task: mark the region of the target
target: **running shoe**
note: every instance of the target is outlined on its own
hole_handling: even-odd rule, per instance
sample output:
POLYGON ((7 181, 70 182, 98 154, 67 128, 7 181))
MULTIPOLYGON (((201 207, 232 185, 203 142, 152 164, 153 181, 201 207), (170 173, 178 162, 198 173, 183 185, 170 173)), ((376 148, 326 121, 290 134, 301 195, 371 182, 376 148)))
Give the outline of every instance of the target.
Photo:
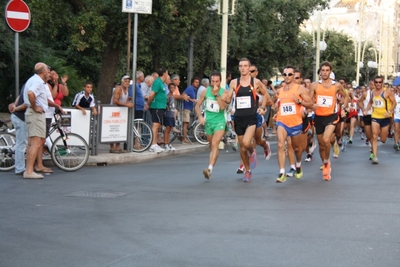
POLYGON ((250 168, 253 169, 257 166, 258 162, 256 151, 255 149, 249 159, 250 164, 250 168))
POLYGON ((373 165, 378 164, 379 164, 379 161, 377 157, 373 156, 372 159, 372 164, 375 164, 373 165))
POLYGON ((329 162, 325 164, 324 163, 322 172, 323 176, 323 179, 327 181, 331 180, 331 175, 330 177, 331 171, 331 167, 330 162, 329 162))
POLYGON ((301 167, 297 167, 299 168, 296 168, 295 178, 298 180, 300 180, 303 175, 303 172, 301 167))
POLYGON ((338 156, 340 152, 339 146, 337 142, 336 140, 333 146, 333 154, 338 156))
POLYGON ((167 144, 167 146, 168 146, 170 151, 175 151, 176 150, 171 144, 167 144))
POLYGON ((211 173, 210 169, 204 169, 203 172, 204 176, 206 179, 210 179, 211 175, 211 173))
POLYGON ((313 153, 315 151, 316 147, 316 142, 317 141, 313 140, 311 142, 310 150, 309 148, 310 153, 313 153))
POLYGON ((280 173, 277 179, 276 178, 276 183, 284 183, 286 180, 287 179, 285 174, 284 173, 280 173))
POLYGON ((165 152, 169 152, 170 150, 169 146, 168 145, 167 143, 165 146, 164 144, 164 148, 163 148, 165 152))
POLYGON ((239 150, 238 149, 238 145, 239 144, 235 143, 232 145, 232 149, 235 151, 239 150))
POLYGON ((149 150, 151 152, 160 153, 164 151, 164 149, 160 147, 160 146, 156 144, 157 145, 152 145, 149 150))
POLYGON ((369 160, 372 160, 374 158, 374 154, 371 152, 370 153, 369 160))
POLYGON ((369 139, 366 139, 365 144, 368 145, 369 145, 369 139))
POLYGON ((342 145, 341 149, 343 152, 347 149, 346 148, 347 143, 344 139, 342 145))
POLYGON ((266 160, 269 160, 271 156, 271 153, 270 144, 267 140, 266 143, 266 145, 269 147, 266 149, 264 149, 264 155, 266 160))
POLYGON ((312 154, 307 154, 305 161, 306 162, 311 162, 312 160, 312 154))
POLYGON ((245 172, 245 168, 243 164, 241 164, 237 170, 236 173, 239 174, 244 173, 245 172))
POLYGON ((353 143, 352 138, 349 138, 348 141, 349 144, 352 144, 353 143))
POLYGON ((243 182, 250 182, 250 181, 252 177, 252 172, 250 171, 245 171, 245 175, 243 179, 243 182))
POLYGON ((285 175, 289 177, 294 177, 296 172, 296 169, 291 168, 290 171, 285 175))
POLYGON ((395 151, 399 151, 400 149, 400 148, 399 144, 394 144, 393 147, 395 150, 395 151))
POLYGON ((365 138, 365 137, 364 133, 361 133, 361 140, 364 140, 365 138))
POLYGON ((324 166, 323 164, 322 164, 319 169, 322 170, 323 170, 324 166))

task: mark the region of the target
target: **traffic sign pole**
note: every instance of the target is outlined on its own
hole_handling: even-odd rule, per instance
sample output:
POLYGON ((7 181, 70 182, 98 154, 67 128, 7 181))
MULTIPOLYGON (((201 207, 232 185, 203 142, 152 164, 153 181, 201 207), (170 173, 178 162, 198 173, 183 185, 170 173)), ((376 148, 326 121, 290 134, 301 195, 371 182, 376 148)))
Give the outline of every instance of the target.
POLYGON ((25 31, 28 27, 30 23, 31 16, 29 8, 25 2, 21 0, 10 0, 6 6, 5 14, 5 18, 8 25, 15 33, 15 99, 19 94, 19 87, 20 89, 19 80, 19 32, 25 31))

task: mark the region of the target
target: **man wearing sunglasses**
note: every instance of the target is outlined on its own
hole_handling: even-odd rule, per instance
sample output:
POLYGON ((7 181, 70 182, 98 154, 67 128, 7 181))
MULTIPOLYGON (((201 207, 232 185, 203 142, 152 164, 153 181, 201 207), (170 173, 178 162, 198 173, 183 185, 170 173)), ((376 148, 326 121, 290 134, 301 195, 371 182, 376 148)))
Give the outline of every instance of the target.
POLYGON ((374 78, 375 90, 371 94, 370 100, 367 107, 364 110, 364 115, 367 115, 369 109, 372 107, 371 121, 372 135, 371 143, 372 149, 372 164, 377 164, 379 163, 377 155, 378 153, 378 136, 380 132, 380 139, 382 143, 385 143, 388 136, 388 131, 391 118, 397 104, 394 96, 391 90, 383 87, 383 76, 377 76, 374 78))
POLYGON ((228 97, 230 103, 235 94, 235 105, 234 124, 236 135, 237 133, 240 149, 240 153, 241 159, 245 168, 245 175, 243 179, 244 182, 249 182, 252 177, 251 169, 254 169, 258 163, 257 158, 256 151, 253 146, 252 141, 255 135, 257 120, 257 114, 264 115, 268 101, 267 92, 262 83, 259 79, 251 77, 250 70, 251 62, 246 58, 242 58, 239 63, 240 78, 234 79, 231 82, 228 97), (263 101, 259 107, 258 101, 257 92, 264 96, 263 101))
POLYGON ((301 162, 302 154, 307 144, 306 140, 306 135, 303 135, 303 115, 305 111, 305 108, 313 108, 313 103, 304 86, 296 83, 295 80, 296 75, 293 67, 288 66, 283 69, 283 74, 286 85, 279 90, 278 97, 278 109, 276 118, 278 145, 278 160, 280 171, 278 178, 276 180, 277 183, 282 183, 286 181, 285 164, 285 142, 287 141, 287 137, 291 137, 288 143, 288 149, 293 149, 296 159, 294 176, 298 179, 302 178, 303 172, 301 166, 301 162))
POLYGON ((314 108, 316 114, 314 119, 316 132, 319 145, 319 151, 321 159, 323 162, 322 174, 325 181, 331 180, 330 150, 332 141, 335 140, 334 136, 334 132, 339 119, 337 112, 338 95, 342 96, 343 103, 342 108, 347 107, 349 99, 342 85, 331 79, 332 67, 328 61, 321 64, 320 73, 320 81, 312 83, 310 87, 310 96, 315 102, 314 108))

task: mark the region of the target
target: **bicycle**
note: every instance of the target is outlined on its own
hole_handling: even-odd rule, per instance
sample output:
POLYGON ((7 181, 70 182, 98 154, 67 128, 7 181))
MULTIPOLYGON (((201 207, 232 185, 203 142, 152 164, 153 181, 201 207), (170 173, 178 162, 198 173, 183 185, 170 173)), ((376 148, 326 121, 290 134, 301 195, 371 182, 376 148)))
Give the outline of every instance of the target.
POLYGON ((133 147, 133 152, 142 152, 146 150, 151 146, 153 139, 153 133, 151 127, 142 119, 134 119, 133 124, 133 147))
POLYGON ((50 155, 52 160, 57 167, 62 170, 67 171, 75 171, 81 168, 85 165, 89 158, 89 147, 86 141, 80 135, 73 133, 68 133, 64 131, 61 125, 61 116, 60 111, 56 111, 54 115, 55 121, 51 124, 49 132, 49 138, 56 130, 60 135, 55 140, 51 140, 52 144, 50 151, 50 155))
POLYGON ((14 169, 15 165, 15 154, 16 138, 14 134, 12 133, 16 130, 8 127, 8 123, 12 121, 10 120, 0 120, 0 128, 4 128, 0 130, 0 171, 8 171, 14 169))
MULTIPOLYGON (((204 125, 200 124, 197 117, 196 116, 194 120, 193 121, 188 127, 188 141, 189 139, 194 137, 195 140, 201 144, 205 145, 209 144, 206 133, 205 132, 204 125), (189 133, 191 133, 194 135, 190 135, 189 133)), ((179 116, 175 123, 175 127, 181 132, 179 133, 172 133, 172 130, 171 133, 171 141, 172 143, 175 139, 180 137, 183 138, 182 132, 182 121, 181 123, 179 116)))

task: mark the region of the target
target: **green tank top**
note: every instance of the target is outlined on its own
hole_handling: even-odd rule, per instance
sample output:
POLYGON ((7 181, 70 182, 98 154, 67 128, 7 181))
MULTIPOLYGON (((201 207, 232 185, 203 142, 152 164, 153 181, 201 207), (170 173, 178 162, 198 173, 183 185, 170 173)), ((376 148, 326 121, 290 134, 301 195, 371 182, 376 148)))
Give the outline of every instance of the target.
MULTIPOLYGON (((205 96, 205 109, 204 107, 205 113, 205 117, 208 122, 218 122, 225 121, 225 116, 224 109, 221 109, 216 98, 212 93, 212 89, 210 85, 206 90, 207 90, 205 96)), ((219 93, 220 96, 222 96, 225 90, 224 88, 220 88, 219 93)))

